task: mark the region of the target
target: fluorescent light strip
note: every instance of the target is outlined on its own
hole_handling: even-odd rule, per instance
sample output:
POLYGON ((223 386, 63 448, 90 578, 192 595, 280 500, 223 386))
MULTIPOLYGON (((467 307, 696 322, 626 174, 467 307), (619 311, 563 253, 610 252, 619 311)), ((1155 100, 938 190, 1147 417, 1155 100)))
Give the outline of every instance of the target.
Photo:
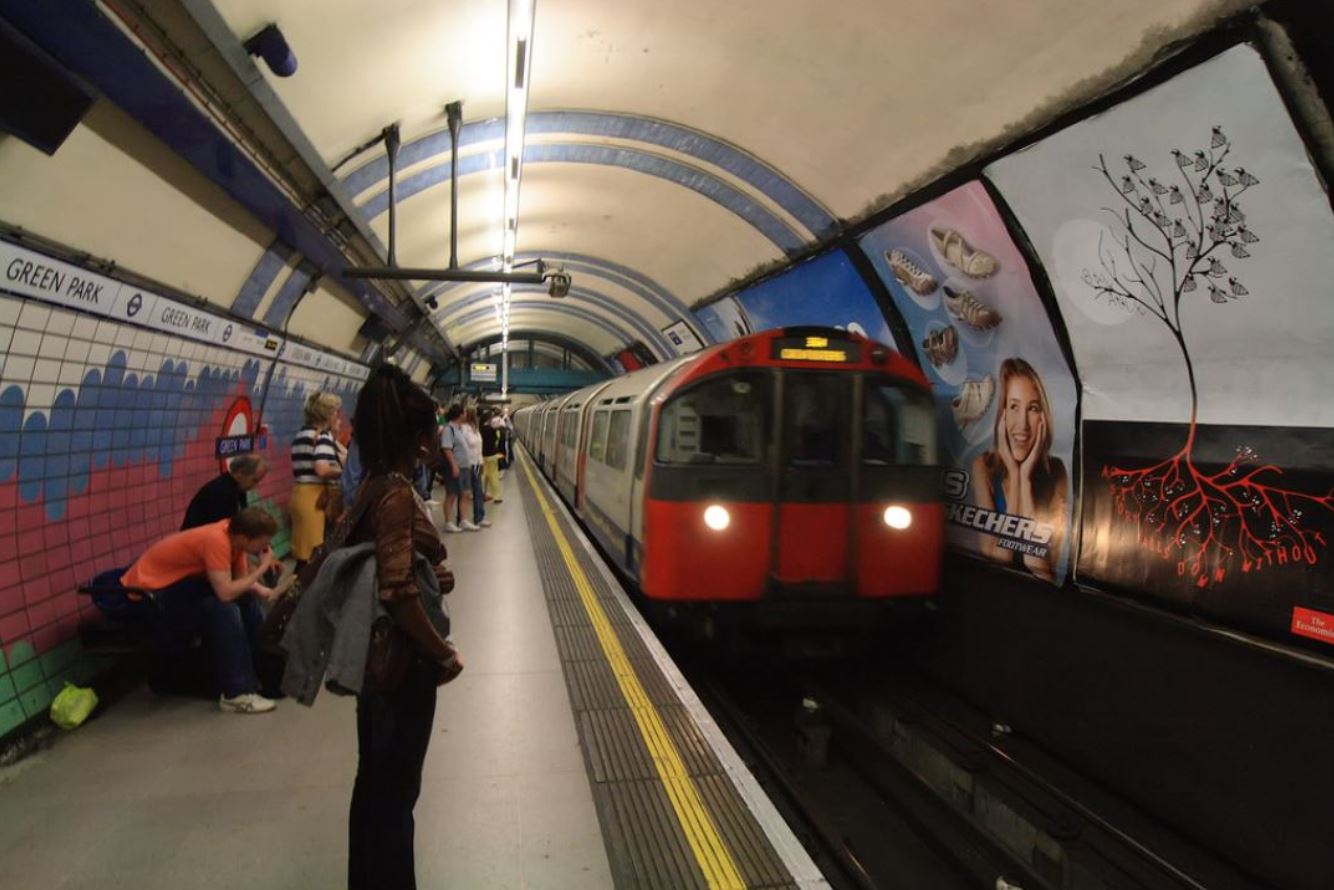
MULTIPOLYGON (((512 272, 516 248, 522 161, 532 57, 532 36, 535 17, 535 0, 509 0, 508 17, 507 54, 509 78, 507 86, 505 156, 508 160, 502 221, 504 227, 501 267, 506 272, 512 272)), ((502 350, 507 349, 511 287, 507 283, 498 296, 502 330, 502 350)))

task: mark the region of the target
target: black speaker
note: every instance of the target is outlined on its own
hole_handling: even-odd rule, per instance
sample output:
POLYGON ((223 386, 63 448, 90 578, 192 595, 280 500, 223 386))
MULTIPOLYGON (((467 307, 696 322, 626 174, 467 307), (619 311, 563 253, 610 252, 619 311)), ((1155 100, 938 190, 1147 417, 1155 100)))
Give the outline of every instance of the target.
POLYGON ((94 100, 95 94, 90 87, 7 22, 0 18, 0 82, 6 85, 0 92, 0 129, 12 134, 48 155, 53 155, 78 124, 94 100))

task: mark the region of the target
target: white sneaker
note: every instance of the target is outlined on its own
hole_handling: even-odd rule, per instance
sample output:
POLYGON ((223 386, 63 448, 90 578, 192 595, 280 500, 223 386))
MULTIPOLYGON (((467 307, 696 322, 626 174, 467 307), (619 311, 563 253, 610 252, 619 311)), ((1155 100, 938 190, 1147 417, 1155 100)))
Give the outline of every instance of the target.
POLYGON ((995 381, 990 373, 979 379, 968 379, 963 383, 958 395, 952 400, 953 415, 956 423, 961 430, 982 417, 990 406, 995 393, 995 381))
POLYGON ((244 693, 234 697, 219 696, 219 702, 220 711, 245 714, 255 714, 273 711, 277 705, 275 701, 264 697, 256 693, 244 693))
POLYGON ((461 530, 459 526, 453 522, 445 523, 444 531, 448 533, 459 533, 461 530))
POLYGON ((479 526, 466 519, 464 519, 460 526, 463 531, 478 531, 480 530, 479 526))
POLYGON ((488 519, 484 519, 478 524, 480 528, 486 528, 492 526, 492 522, 488 519))

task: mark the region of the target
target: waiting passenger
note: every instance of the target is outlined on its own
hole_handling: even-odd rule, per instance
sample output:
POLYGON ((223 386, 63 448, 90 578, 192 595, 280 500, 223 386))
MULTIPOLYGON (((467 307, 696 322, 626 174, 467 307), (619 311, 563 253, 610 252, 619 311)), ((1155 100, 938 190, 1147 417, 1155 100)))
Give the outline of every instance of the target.
POLYGON ((483 464, 483 490, 486 501, 503 502, 499 463, 500 463, 503 434, 503 423, 498 413, 493 413, 483 418, 481 431, 483 464))
POLYGON ((254 660, 264 616, 256 599, 272 599, 273 590, 259 582, 264 574, 279 565, 268 547, 278 525, 268 513, 258 508, 246 508, 233 517, 172 534, 152 545, 120 579, 125 587, 157 591, 162 609, 160 641, 164 656, 180 655, 201 631, 211 655, 221 690, 220 709, 236 713, 260 713, 274 710, 275 702, 260 695, 254 660), (258 565, 251 569, 246 555, 258 556, 258 565))
POLYGON ((464 487, 468 482, 463 470, 467 457, 467 445, 463 435, 462 422, 463 408, 458 405, 451 405, 446 413, 446 425, 440 429, 439 448, 449 468, 443 473, 446 494, 443 514, 445 521, 445 532, 456 533, 461 530, 457 520, 457 512, 464 487))
POLYGON ((228 470, 204 485, 196 493, 187 508, 181 531, 230 518, 248 506, 248 492, 255 488, 266 476, 268 469, 267 461, 259 455, 248 454, 236 457, 230 462, 228 470))
POLYGON ((481 434, 478 429, 477 411, 473 408, 465 410, 463 421, 463 434, 467 447, 467 456, 468 464, 465 471, 467 478, 463 485, 463 501, 460 514, 467 516, 468 503, 471 499, 472 521, 463 520, 459 523, 464 530, 477 530, 490 526, 491 522, 485 518, 484 496, 482 482, 483 451, 481 434))
POLYGON ((358 762, 350 812, 348 890, 415 888, 413 809, 420 791, 423 766, 434 719, 437 687, 455 678, 463 668, 462 657, 438 631, 427 615, 413 571, 414 552, 425 556, 436 569, 443 592, 453 588, 453 578, 443 564, 447 551, 423 503, 416 496, 408 480, 423 451, 437 446, 431 398, 397 368, 386 364, 374 372, 359 394, 353 424, 367 475, 357 497, 370 499, 365 516, 348 535, 348 545, 375 542, 377 591, 394 621, 390 636, 404 635, 412 653, 402 677, 393 688, 365 690, 359 695, 357 708, 358 762))
POLYGON ((289 502, 291 521, 291 548, 298 570, 310 559, 312 551, 324 541, 327 509, 331 495, 330 486, 336 486, 343 472, 341 454, 333 435, 342 401, 336 394, 320 392, 310 395, 305 404, 305 426, 296 434, 291 447, 292 466, 295 482, 289 502))

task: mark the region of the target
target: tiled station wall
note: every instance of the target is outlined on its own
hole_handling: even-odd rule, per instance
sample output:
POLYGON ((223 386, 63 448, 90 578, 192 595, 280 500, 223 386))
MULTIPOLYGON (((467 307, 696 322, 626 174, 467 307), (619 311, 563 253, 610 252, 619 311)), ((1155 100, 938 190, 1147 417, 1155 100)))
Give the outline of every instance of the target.
MULTIPOLYGON (((84 681, 103 665, 82 651, 78 638, 79 622, 97 618, 95 608, 76 592, 76 586, 102 570, 130 564, 153 540, 178 529, 187 503, 199 486, 220 472, 214 441, 240 412, 258 422, 262 387, 271 362, 243 353, 0 294, 0 572, 0 739, 30 718, 44 712, 65 681, 84 681)), ((265 451, 272 469, 258 492, 260 501, 281 512, 292 486, 288 443, 300 425, 305 397, 319 388, 338 392, 350 407, 358 381, 280 362, 273 372, 262 421, 270 430, 265 451)))

